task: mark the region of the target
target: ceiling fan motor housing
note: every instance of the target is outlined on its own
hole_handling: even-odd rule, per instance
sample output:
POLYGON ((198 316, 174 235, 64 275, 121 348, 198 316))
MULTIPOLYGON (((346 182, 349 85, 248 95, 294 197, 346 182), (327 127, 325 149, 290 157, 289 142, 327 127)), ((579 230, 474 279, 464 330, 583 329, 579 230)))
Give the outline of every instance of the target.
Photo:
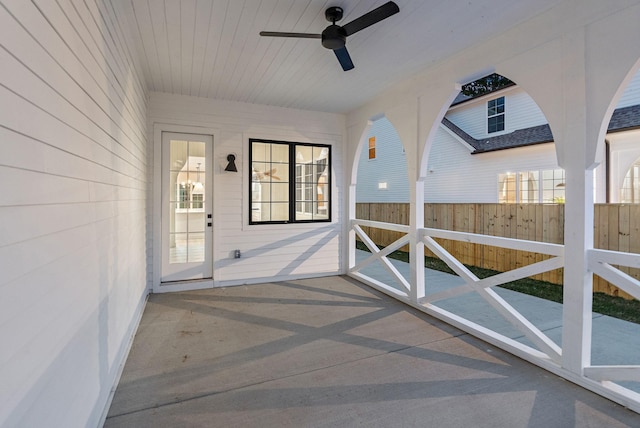
POLYGON ((334 24, 327 27, 322 33, 321 43, 325 48, 334 50, 344 48, 346 41, 346 34, 343 28, 334 24))
POLYGON ((325 18, 330 22, 334 24, 335 24, 336 21, 340 21, 342 19, 343 15, 343 10, 341 7, 335 6, 333 7, 329 7, 325 12, 325 18))

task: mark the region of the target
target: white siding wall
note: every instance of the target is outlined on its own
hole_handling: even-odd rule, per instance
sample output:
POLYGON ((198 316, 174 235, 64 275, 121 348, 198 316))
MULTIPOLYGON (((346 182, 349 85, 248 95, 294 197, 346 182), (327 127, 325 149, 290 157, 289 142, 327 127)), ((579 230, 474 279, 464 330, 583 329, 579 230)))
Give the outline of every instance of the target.
POLYGON ((498 203, 498 173, 507 172, 553 169, 558 168, 556 160, 554 143, 471 155, 469 150, 452 137, 440 130, 431 150, 425 182, 425 202, 463 202, 498 203))
POLYGON ((481 139, 497 135, 509 133, 519 129, 536 126, 547 123, 546 118, 535 102, 524 90, 519 87, 513 87, 502 91, 494 96, 487 96, 455 106, 447 112, 446 117, 459 127, 476 139, 481 139), (502 132, 487 134, 487 101, 497 98, 500 96, 505 96, 505 130, 502 132))
POLYGON ((376 158, 371 160, 368 157, 368 146, 364 147, 360 156, 357 179, 356 196, 358 202, 409 202, 409 188, 407 172, 406 157, 398 135, 392 124, 385 118, 381 118, 373 123, 368 133, 366 145, 370 137, 376 136, 376 158), (387 183, 388 189, 379 189, 377 185, 381 182, 387 183))
MULTIPOLYGON (((317 112, 304 111, 157 93, 151 93, 149 111, 151 124, 169 124, 214 130, 214 281, 219 285, 237 284, 340 273, 340 240, 342 212, 343 150, 344 116, 317 112), (272 225, 248 225, 248 191, 250 175, 248 165, 248 138, 258 138, 298 142, 306 142, 332 145, 332 223, 272 225), (236 154, 237 173, 224 172, 228 153, 236 154), (234 249, 241 249, 242 259, 233 259, 234 249)), ((171 125, 161 125, 166 129, 171 129, 171 125)), ((155 242, 155 248, 159 249, 160 242, 155 242)), ((155 162, 161 161, 158 155, 155 162)))
POLYGON ((623 94, 620 99, 616 108, 621 108, 630 106, 640 104, 640 71, 635 74, 635 75, 629 83, 625 89, 623 94))
POLYGON ((146 203, 148 188, 148 160, 146 136, 146 92, 133 62, 125 37, 109 3, 98 1, 3 0, 0 9, 0 182, 4 184, 0 197, 0 412, 0 426, 49 427, 95 426, 99 423, 146 296, 146 203))

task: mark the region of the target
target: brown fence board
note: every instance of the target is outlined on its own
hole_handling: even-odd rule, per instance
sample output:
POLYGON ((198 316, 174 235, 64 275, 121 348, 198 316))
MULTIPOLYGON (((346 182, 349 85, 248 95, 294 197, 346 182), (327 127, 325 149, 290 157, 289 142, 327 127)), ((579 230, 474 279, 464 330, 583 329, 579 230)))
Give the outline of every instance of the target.
MULTIPOLYGON (((429 203, 424 206, 425 227, 562 244, 564 240, 564 204, 490 204, 468 203, 463 204, 429 203)), ((640 253, 640 204, 595 204, 594 209, 594 248, 636 253, 640 253)), ((465 264, 501 271, 505 271, 524 266, 550 257, 539 254, 447 240, 437 240, 444 248, 465 264)), ((407 225, 410 219, 409 203, 357 203, 356 208, 356 218, 361 219, 407 225)), ((363 228, 377 245, 386 246, 400 237, 402 233, 369 228, 363 228)), ((601 291, 609 294, 630 297, 601 278, 594 276, 594 291, 601 291)), ((562 285, 563 268, 539 275, 535 278, 562 285)), ((640 269, 623 268, 629 275, 640 279, 640 269)), ((435 257, 427 248, 424 255, 435 257)), ((402 248, 408 252, 408 245, 402 248)))
MULTIPOLYGON (((619 251, 629 252, 630 241, 629 236, 629 231, 630 225, 629 218, 630 210, 629 205, 618 205, 618 245, 619 251)), ((632 269, 627 267, 621 267, 621 270, 626 273, 631 274, 632 269)))

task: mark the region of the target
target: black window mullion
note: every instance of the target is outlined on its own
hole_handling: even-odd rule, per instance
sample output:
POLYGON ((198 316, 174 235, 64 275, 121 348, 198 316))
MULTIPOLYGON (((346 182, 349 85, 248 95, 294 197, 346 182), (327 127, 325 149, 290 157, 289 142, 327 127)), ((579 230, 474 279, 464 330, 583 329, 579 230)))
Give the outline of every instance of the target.
POLYGON ((296 144, 290 142, 289 147, 289 172, 288 170, 289 178, 289 222, 295 222, 296 218, 295 216, 296 212, 296 184, 296 161, 295 152, 296 144))

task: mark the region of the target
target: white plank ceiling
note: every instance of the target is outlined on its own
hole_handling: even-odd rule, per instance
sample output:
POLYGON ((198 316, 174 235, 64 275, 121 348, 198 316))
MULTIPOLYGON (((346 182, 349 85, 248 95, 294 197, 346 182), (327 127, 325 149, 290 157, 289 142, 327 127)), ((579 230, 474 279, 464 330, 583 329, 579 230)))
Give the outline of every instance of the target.
POLYGON ((115 10, 122 18, 130 35, 132 51, 137 55, 149 89, 153 91, 302 109, 343 113, 363 104, 391 85, 412 76, 433 63, 455 54, 477 42, 486 40, 552 7, 558 0, 396 0, 401 12, 349 37, 346 44, 355 65, 355 70, 343 72, 332 51, 322 48, 320 40, 259 37, 260 30, 320 33, 329 23, 325 20, 324 11, 328 6, 341 6, 345 12, 342 25, 383 4, 387 0, 111 0, 115 10))

